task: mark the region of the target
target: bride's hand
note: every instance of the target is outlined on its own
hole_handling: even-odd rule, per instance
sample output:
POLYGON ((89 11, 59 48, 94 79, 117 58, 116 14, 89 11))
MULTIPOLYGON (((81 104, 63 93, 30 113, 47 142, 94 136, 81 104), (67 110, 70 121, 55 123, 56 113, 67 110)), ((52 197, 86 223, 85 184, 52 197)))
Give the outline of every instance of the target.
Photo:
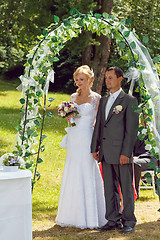
POLYGON ((70 124, 70 121, 73 116, 71 115, 70 115, 66 117, 66 119, 70 124))

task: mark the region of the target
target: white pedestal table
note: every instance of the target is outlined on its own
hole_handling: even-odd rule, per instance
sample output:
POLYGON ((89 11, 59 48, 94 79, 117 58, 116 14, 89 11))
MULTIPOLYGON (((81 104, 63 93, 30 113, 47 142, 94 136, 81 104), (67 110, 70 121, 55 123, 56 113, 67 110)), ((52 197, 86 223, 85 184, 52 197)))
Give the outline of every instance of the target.
POLYGON ((31 183, 32 173, 28 170, 19 170, 16 172, 5 172, 0 169, 0 240, 32 240, 32 202, 31 183))

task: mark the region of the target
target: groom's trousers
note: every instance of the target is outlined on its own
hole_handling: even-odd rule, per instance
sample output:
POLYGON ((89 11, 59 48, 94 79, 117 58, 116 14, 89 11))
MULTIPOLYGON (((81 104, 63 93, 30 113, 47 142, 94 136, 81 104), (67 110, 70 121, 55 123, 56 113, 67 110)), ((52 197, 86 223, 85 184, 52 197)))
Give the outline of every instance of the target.
POLYGON ((127 164, 123 165, 117 164, 107 164, 103 158, 102 165, 102 166, 104 181, 105 196, 106 206, 106 216, 105 216, 108 221, 109 226, 113 226, 121 221, 124 227, 125 226, 130 227, 134 227, 136 223, 136 219, 134 213, 134 202, 133 181, 133 175, 132 164, 127 164), (118 189, 119 183, 121 188, 123 199, 123 210, 121 214, 120 204, 119 187, 118 189))

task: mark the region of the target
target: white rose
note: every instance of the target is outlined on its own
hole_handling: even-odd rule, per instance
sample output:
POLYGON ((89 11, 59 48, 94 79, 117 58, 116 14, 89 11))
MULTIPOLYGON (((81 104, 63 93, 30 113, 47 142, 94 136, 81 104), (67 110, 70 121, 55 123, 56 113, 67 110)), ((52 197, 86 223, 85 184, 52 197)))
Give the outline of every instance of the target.
POLYGON ((149 144, 148 143, 145 147, 145 149, 149 151, 150 150, 152 149, 152 146, 149 144))
POLYGON ((66 115, 62 112, 60 113, 61 117, 64 117, 66 115))
POLYGON ((142 134, 146 135, 147 131, 148 130, 144 128, 142 131, 142 134))
POLYGON ((62 104, 58 105, 58 108, 61 109, 62 108, 62 104))
POLYGON ((119 112, 122 111, 122 106, 121 105, 117 105, 116 108, 119 112))
POLYGON ((155 153, 159 153, 159 148, 157 147, 154 148, 155 152, 155 153))
POLYGON ((68 107, 64 107, 64 111, 67 112, 68 112, 69 108, 68 107))

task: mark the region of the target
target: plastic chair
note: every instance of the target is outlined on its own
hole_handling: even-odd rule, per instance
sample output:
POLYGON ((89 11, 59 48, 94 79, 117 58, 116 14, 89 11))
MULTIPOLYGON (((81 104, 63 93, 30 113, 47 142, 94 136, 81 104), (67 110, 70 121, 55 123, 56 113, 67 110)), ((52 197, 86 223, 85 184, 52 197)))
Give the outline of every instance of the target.
POLYGON ((142 171, 141 174, 141 178, 139 186, 139 190, 142 189, 153 189, 153 194, 154 196, 156 191, 155 188, 155 183, 154 176, 155 178, 154 173, 154 171, 152 170, 145 170, 147 171, 142 171), (152 183, 153 184, 149 185, 148 184, 143 181, 145 180, 142 180, 142 176, 143 178, 146 173, 150 173, 152 181, 152 183))

